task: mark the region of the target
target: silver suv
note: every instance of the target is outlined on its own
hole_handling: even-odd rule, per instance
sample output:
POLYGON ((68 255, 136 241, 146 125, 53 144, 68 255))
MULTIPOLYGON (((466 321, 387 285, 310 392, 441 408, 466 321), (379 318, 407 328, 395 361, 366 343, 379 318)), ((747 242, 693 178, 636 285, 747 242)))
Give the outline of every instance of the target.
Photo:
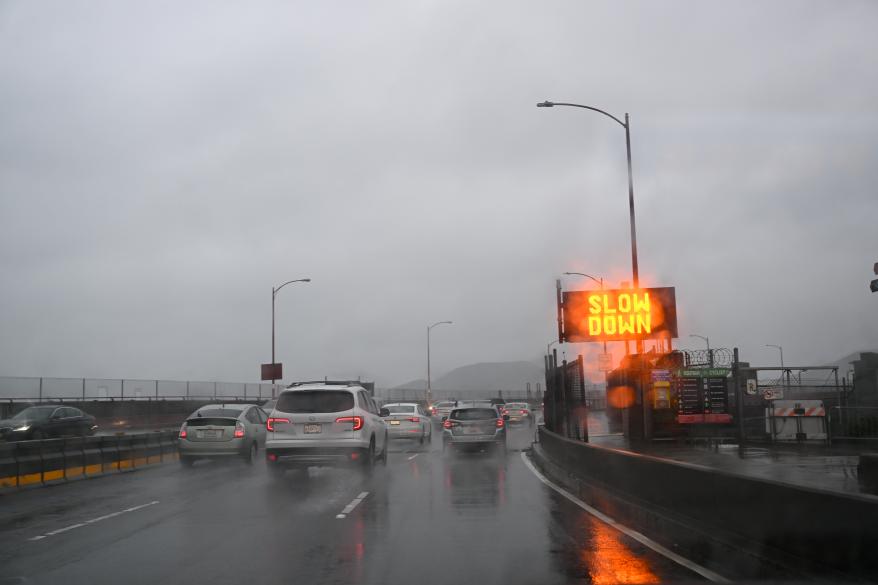
POLYGON ((382 411, 363 387, 355 383, 334 384, 320 383, 309 383, 291 386, 280 394, 266 424, 267 434, 265 448, 268 467, 275 475, 282 475, 285 469, 322 466, 358 465, 370 471, 376 461, 387 464, 388 428, 382 417, 382 411))

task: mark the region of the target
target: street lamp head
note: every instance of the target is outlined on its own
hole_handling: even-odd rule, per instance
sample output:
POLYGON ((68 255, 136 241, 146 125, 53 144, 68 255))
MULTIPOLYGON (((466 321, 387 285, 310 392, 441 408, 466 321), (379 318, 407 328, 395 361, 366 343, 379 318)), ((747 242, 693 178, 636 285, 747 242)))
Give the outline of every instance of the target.
POLYGON ((545 102, 538 103, 537 106, 538 107, 553 107, 555 104, 553 102, 547 101, 543 101, 545 102))

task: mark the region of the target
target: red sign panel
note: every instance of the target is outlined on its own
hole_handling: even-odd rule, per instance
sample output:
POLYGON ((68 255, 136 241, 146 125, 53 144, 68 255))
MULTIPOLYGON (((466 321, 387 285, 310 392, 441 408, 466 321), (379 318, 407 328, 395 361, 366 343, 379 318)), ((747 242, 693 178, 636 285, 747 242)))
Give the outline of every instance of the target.
POLYGON ((278 380, 283 380, 282 369, 282 363, 277 363, 275 364, 261 364, 261 380, 265 381, 278 380))

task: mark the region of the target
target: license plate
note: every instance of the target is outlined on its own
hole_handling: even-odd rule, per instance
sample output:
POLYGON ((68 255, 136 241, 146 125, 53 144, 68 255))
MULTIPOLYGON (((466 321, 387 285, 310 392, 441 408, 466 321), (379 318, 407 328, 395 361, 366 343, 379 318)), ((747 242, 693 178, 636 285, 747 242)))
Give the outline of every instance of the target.
POLYGON ((322 432, 322 424, 304 424, 304 434, 316 434, 322 432))
POLYGON ((400 421, 396 420, 391 420, 390 423, 392 425, 400 425, 400 421))
POLYGON ((211 438, 219 438, 222 431, 216 430, 202 430, 201 433, 201 437, 206 439, 211 438))
POLYGON ((464 428, 464 434, 471 435, 475 435, 482 434, 482 433, 481 429, 473 427, 466 427, 468 428, 464 428))

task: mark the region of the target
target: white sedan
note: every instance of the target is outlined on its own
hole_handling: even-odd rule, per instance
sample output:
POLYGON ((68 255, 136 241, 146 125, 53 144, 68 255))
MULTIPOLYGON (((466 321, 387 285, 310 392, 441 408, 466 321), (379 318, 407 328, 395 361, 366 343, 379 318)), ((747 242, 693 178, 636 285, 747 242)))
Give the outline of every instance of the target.
POLYGON ((432 440, 432 426, 430 418, 419 404, 413 403, 393 403, 384 405, 389 414, 383 417, 388 427, 390 439, 416 439, 421 445, 432 440))

